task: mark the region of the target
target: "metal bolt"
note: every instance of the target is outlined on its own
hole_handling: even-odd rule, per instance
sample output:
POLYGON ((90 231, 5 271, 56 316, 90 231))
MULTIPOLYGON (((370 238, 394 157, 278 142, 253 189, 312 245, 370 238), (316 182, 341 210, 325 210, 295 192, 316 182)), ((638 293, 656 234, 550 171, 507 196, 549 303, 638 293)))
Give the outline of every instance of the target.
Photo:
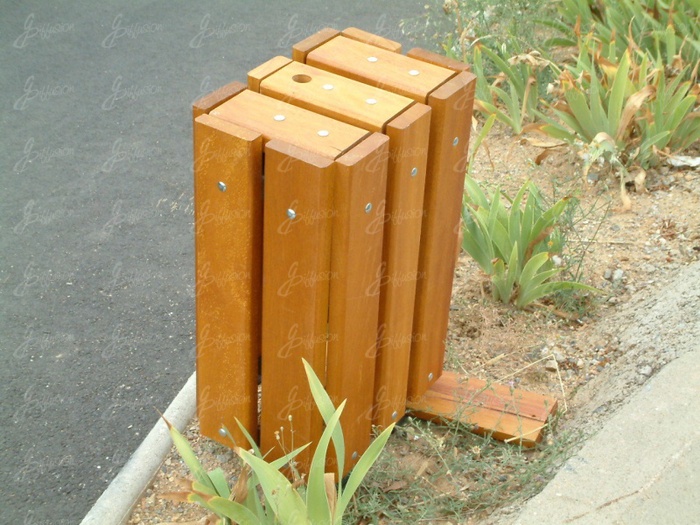
POLYGON ((374 105, 377 104, 377 100, 373 98, 368 98, 367 100, 366 98, 366 103, 370 105, 374 105))
POLYGON ((332 84, 325 84, 321 87, 325 90, 332 90, 334 89, 334 85, 332 84))
POLYGON ((378 61, 378 58, 374 56, 371 56, 367 58, 367 61, 374 63, 378 61))
POLYGON ((368 213, 372 210, 372 205, 371 203, 367 203, 365 207, 365 212, 368 213))
POLYGON ((220 191, 225 192, 227 189, 227 187, 225 183, 221 181, 218 182, 218 187, 220 191))
POLYGON ((286 213, 288 218, 292 220, 296 218, 296 214, 295 210, 291 209, 288 209, 286 213))
POLYGON ((356 451, 355 450, 352 454, 352 459, 355 460, 358 458, 358 452, 356 451))
POLYGON ((218 432, 220 436, 225 437, 227 436, 227 432, 225 428, 221 427, 218 432))
POLYGON ((453 140, 453 146, 454 146, 458 145, 459 141, 459 137, 456 136, 453 140))
POLYGON ((417 70, 413 69, 409 71, 409 75, 413 76, 417 76, 421 73, 417 70))
POLYGON ((325 137, 329 136, 329 131, 325 130, 320 130, 316 133, 321 137, 325 137))
POLYGON ((392 419, 396 419, 398 416, 398 412, 396 411, 395 410, 392 414, 392 419))
POLYGON ((280 122, 285 120, 286 118, 285 116, 281 114, 278 114, 273 117, 275 121, 276 121, 280 122))
POLYGON ((430 373, 429 373, 428 377, 428 381, 432 381, 434 376, 432 372, 430 373))
POLYGON ((413 167, 411 171, 411 176, 414 177, 417 175, 418 171, 417 167, 413 167))

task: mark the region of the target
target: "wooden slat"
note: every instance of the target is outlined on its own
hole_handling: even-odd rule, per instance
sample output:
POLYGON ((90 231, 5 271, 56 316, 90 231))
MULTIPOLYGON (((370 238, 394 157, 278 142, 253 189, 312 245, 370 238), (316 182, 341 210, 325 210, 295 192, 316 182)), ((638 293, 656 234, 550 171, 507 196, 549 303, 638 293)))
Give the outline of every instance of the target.
POLYGON ((429 93, 453 76, 454 71, 354 40, 341 35, 332 39, 313 50, 306 57, 306 63, 360 81, 409 97, 420 102, 426 103, 429 93))
POLYGON ((261 92, 260 85, 263 79, 283 68, 292 62, 288 57, 278 56, 271 59, 252 70, 248 72, 248 88, 252 91, 257 92, 261 92))
MULTIPOLYGON (((388 143, 387 136, 375 133, 336 161, 337 168, 334 186, 334 208, 331 256, 330 304, 328 322, 327 391, 336 406, 347 399, 341 422, 345 437, 345 473, 347 473, 370 443, 371 433, 373 392, 379 295, 375 291, 375 281, 381 266, 383 228, 372 228, 376 222, 378 205, 385 197, 388 143)), ((327 468, 337 467, 327 463, 327 468)))
POLYGON ((309 152, 328 158, 336 158, 368 135, 366 131, 330 118, 254 92, 246 90, 214 109, 210 114, 261 133, 264 140, 277 139, 309 152), (327 136, 319 136, 318 131, 328 132, 327 136), (283 117, 283 121, 275 119, 283 117))
POLYGON ((409 400, 408 408, 415 415, 424 419, 439 420, 458 420, 467 425, 474 425, 473 431, 481 435, 492 435, 496 439, 512 441, 528 446, 533 446, 542 439, 545 425, 549 417, 555 415, 558 404, 556 398, 533 393, 503 385, 493 384, 474 378, 466 379, 453 372, 446 371, 442 375, 423 396, 409 400))
POLYGON ((428 106, 417 104, 386 125, 386 133, 390 139, 389 162, 386 204, 381 218, 384 230, 382 275, 380 281, 380 304, 378 330, 374 424, 383 427, 400 419, 405 411, 416 284, 418 277, 418 260, 422 223, 431 111, 428 106))
POLYGON ((428 100, 432 110, 430 149, 428 161, 429 168, 425 194, 425 209, 418 269, 421 276, 417 285, 408 396, 420 396, 441 373, 443 365, 453 281, 456 261, 452 254, 456 253, 467 159, 475 82, 474 74, 464 72, 459 74, 431 94, 428 100))
POLYGON ((263 94, 371 131, 382 132, 386 123, 413 104, 414 100, 298 62, 293 62, 267 76, 260 82, 260 90, 263 94))
POLYGON ((209 112, 217 106, 237 95, 246 88, 245 84, 238 82, 232 82, 199 99, 193 103, 193 119, 195 119, 201 115, 209 112))
POLYGON ((258 361, 260 353, 260 310, 262 243, 262 138, 259 134, 203 113, 194 122, 195 252, 196 284, 197 403, 201 434, 231 446, 231 439, 220 436, 219 431, 225 424, 240 445, 247 443, 235 421, 237 417, 253 436, 258 436, 258 361), (219 183, 225 184, 225 191, 221 191, 219 183))
POLYGON ((352 39, 385 49, 395 53, 400 53, 402 48, 400 43, 368 32, 354 27, 350 27, 342 31, 342 35, 348 38, 352 39))
MULTIPOLYGON (((264 270, 263 304, 261 446, 264 453, 271 451, 270 459, 276 458, 319 437, 322 430, 322 421, 312 398, 302 363, 302 356, 311 364, 321 381, 325 382, 329 287, 331 275, 330 263, 332 206, 332 192, 335 169, 333 160, 300 150, 289 144, 274 140, 265 145, 264 270), (281 426, 283 443, 275 438, 281 426), (293 220, 288 214, 288 210, 294 210, 293 220)), ((307 451, 298 458, 301 471, 308 471, 312 451, 307 451)))
POLYGON ((471 71, 470 66, 466 63, 450 58, 446 56, 425 50, 421 48, 414 48, 407 52, 407 56, 421 61, 426 62, 445 68, 458 72, 471 71))
POLYGON ((301 62, 306 62, 306 55, 321 45, 341 34, 338 30, 330 28, 325 28, 293 45, 292 52, 292 59, 301 62))

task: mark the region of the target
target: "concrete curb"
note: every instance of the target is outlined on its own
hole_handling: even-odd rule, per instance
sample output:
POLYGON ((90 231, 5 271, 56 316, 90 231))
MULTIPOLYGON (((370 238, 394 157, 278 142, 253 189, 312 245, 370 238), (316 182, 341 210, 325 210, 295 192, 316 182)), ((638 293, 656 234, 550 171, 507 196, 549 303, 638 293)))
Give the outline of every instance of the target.
MULTIPOLYGON (((154 477, 172 446, 172 442, 166 424, 160 418, 153 428, 81 522, 81 525, 122 525, 127 522, 133 508, 154 477)), ((196 407, 196 375, 194 372, 164 413, 165 418, 181 432, 194 416, 196 407)))

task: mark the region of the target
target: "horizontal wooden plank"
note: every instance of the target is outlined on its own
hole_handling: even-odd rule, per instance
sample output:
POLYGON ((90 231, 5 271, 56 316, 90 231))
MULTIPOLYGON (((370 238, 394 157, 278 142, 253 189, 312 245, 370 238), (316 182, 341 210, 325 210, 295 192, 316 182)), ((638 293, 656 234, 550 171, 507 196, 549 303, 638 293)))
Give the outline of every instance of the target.
POLYGON ((371 131, 382 132, 388 122, 412 105, 414 100, 299 62, 293 62, 286 66, 276 70, 261 81, 260 92, 265 95, 294 104, 307 109, 371 131))
POLYGON ((265 142, 275 138, 304 150, 327 158, 334 159, 346 152, 357 143, 369 135, 367 131, 266 96, 246 90, 214 109, 211 114, 262 134, 265 142))
POLYGON ((512 439, 526 446, 532 446, 542 439, 544 427, 549 417, 556 413, 558 402, 555 398, 473 378, 468 379, 446 370, 424 395, 417 399, 408 399, 407 408, 417 416, 426 419, 435 419, 458 420, 469 425, 474 425, 474 432, 481 434, 492 434, 494 438, 504 440, 512 439))
POLYGON ((306 63, 324 69, 400 94, 426 104, 428 95, 454 75, 455 71, 412 58, 361 42, 340 35, 319 46, 306 56, 306 63))

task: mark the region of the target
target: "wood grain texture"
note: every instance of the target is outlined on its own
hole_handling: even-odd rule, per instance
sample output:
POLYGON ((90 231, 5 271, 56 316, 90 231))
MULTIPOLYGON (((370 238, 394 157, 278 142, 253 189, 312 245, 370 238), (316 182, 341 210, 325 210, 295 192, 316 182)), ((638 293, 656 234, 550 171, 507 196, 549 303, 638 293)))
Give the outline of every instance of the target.
POLYGON ((408 407, 412 413, 424 419, 437 420, 458 420, 465 424, 474 426, 472 431, 481 435, 493 435, 494 439, 505 440, 530 447, 541 441, 548 418, 556 414, 558 403, 555 398, 497 384, 491 384, 476 378, 467 379, 453 372, 445 371, 424 395, 409 400, 408 407))
MULTIPOLYGON (((322 382, 326 382, 326 358, 329 288, 332 276, 330 259, 333 207, 332 196, 335 168, 333 160, 300 150, 291 145, 273 139, 265 145, 265 188, 263 272, 264 276, 263 300, 261 446, 263 453, 271 452, 270 459, 278 458, 297 447, 317 439, 322 433, 322 422, 311 395, 301 358, 309 362, 322 382), (279 442, 274 433, 284 428, 279 442), (293 445, 291 434, 292 424, 294 432, 293 445)), ((308 471, 312 451, 307 451, 298 458, 301 471, 308 471)))
POLYGON ((341 34, 338 30, 330 28, 325 28, 293 45, 292 52, 292 59, 299 62, 306 62, 306 55, 321 45, 341 34))
POLYGON ((383 132, 385 124, 413 104, 413 100, 321 69, 298 62, 293 62, 267 76, 260 84, 260 93, 284 101, 370 131, 383 132))
POLYGON ((230 446, 231 440, 220 436, 219 431, 225 424, 239 443, 246 442, 235 421, 237 417, 253 436, 258 436, 258 361, 260 353, 260 317, 262 241, 262 138, 259 134, 203 113, 194 122, 195 253, 196 281, 197 409, 202 434, 230 446), (220 182, 227 186, 224 192, 219 187, 220 182))
POLYGON ((348 38, 352 39, 381 48, 382 48, 395 53, 400 53, 402 48, 400 43, 368 32, 358 28, 350 27, 342 31, 342 35, 348 38))
POLYGON ((458 238, 467 159, 475 82, 474 74, 464 72, 459 74, 432 93, 429 98, 429 104, 432 109, 430 149, 428 161, 428 175, 425 194, 425 209, 418 269, 421 276, 417 284, 408 393, 409 397, 421 396, 442 372, 455 266, 456 262, 454 256, 458 238))
POLYGON ((271 59, 252 70, 248 74, 248 89, 255 92, 260 92, 260 83, 267 77, 292 62, 288 57, 278 56, 271 59))
POLYGON ((306 56, 306 63, 375 86, 406 96, 420 102, 427 103, 427 98, 430 93, 454 75, 454 71, 348 38, 341 35, 334 38, 316 48, 306 56))
POLYGON ((206 95, 197 100, 193 104, 193 119, 195 119, 201 115, 209 112, 217 106, 237 95, 246 88, 245 84, 238 82, 233 82, 219 88, 213 92, 206 95))
POLYGON ((431 52, 421 48, 414 48, 407 52, 407 56, 421 61, 426 62, 445 68, 458 72, 471 71, 469 64, 447 57, 447 56, 431 52))
MULTIPOLYGON (((345 437, 346 456, 344 465, 346 474, 370 443, 371 433, 379 296, 377 277, 381 267, 383 228, 372 227, 376 222, 378 204, 384 199, 386 188, 388 140, 386 136, 376 133, 337 160, 334 188, 333 227, 331 253, 331 274, 328 324, 327 391, 336 406, 347 399, 341 422, 345 437)), ((327 464, 327 468, 336 468, 334 464, 327 464)))
POLYGON ((263 134, 264 141, 277 139, 312 153, 329 158, 335 158, 347 151, 368 135, 367 131, 257 93, 246 90, 215 108, 210 114, 263 134), (318 131, 326 131, 328 136, 319 136, 318 131))
POLYGON ((418 260, 423 214, 423 204, 427 165, 431 110, 423 104, 416 104, 387 125, 386 134, 390 139, 387 194, 381 221, 375 226, 384 228, 383 248, 377 345, 377 361, 375 378, 374 425, 385 427, 401 418, 405 411, 416 284, 418 277, 418 260))

